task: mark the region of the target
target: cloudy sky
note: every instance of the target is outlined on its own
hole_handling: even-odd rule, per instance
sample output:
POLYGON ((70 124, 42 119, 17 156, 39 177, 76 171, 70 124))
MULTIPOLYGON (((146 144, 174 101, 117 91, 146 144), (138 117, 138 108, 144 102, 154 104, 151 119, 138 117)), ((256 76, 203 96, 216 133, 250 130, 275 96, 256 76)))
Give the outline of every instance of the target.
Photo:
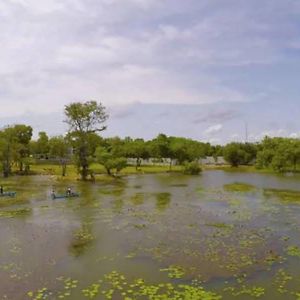
POLYGON ((259 139, 265 135, 300 136, 300 2, 295 0, 94 0, 1 0, 0 5, 0 126, 20 122, 33 125, 36 131, 46 130, 51 134, 63 133, 66 129, 62 122, 64 105, 74 101, 94 99, 104 103, 111 115, 106 135, 115 135, 151 138, 161 132, 171 135, 185 136, 217 143, 245 139, 245 124, 248 124, 249 140, 259 139))

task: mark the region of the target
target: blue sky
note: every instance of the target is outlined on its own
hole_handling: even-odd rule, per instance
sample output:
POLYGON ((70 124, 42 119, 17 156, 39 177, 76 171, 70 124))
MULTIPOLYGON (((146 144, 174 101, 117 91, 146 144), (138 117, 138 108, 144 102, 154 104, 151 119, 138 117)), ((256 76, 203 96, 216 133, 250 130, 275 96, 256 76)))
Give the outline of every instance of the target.
POLYGON ((104 103, 111 115, 105 135, 136 136, 151 138, 161 132, 171 135, 180 135, 217 143, 245 139, 245 123, 249 128, 249 140, 257 140, 266 135, 299 137, 300 87, 300 2, 296 0, 137 0, 8 0, 0 2, 0 36, 1 40, 0 57, 0 127, 10 123, 25 122, 34 126, 36 131, 46 130, 52 135, 66 132, 62 114, 63 106, 73 101, 95 99, 104 103))

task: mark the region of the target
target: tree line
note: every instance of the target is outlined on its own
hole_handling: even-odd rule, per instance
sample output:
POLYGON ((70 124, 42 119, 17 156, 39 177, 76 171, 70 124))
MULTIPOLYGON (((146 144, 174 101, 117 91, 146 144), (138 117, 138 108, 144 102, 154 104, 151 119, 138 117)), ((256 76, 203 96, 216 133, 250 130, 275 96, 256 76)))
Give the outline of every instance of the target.
POLYGON ((143 159, 154 158, 161 160, 168 157, 170 171, 175 160, 177 164, 186 165, 186 171, 191 173, 199 171, 198 164, 199 159, 209 156, 217 157, 222 155, 230 165, 234 167, 241 165, 255 165, 259 168, 270 168, 280 172, 288 170, 296 171, 300 157, 300 140, 288 138, 272 138, 266 137, 261 143, 230 143, 224 146, 218 145, 217 146, 187 138, 168 136, 161 134, 151 140, 146 141, 140 138, 135 139, 128 137, 123 138, 117 137, 103 138, 99 133, 106 129, 106 123, 108 115, 104 106, 96 101, 89 101, 85 102, 76 102, 64 107, 65 120, 69 128, 68 133, 64 136, 49 137, 46 132, 38 132, 38 139, 32 140, 33 128, 27 125, 19 124, 5 127, 0 132, 0 159, 3 176, 7 177, 11 174, 14 166, 19 174, 29 174, 31 165, 35 163, 36 159, 49 159, 54 158, 60 163, 63 177, 66 173, 67 165, 71 162, 75 164, 82 179, 86 180, 89 176, 94 177, 90 167, 91 163, 96 162, 104 166, 108 174, 120 171, 126 167, 128 158, 134 159, 136 170, 140 167, 143 159))

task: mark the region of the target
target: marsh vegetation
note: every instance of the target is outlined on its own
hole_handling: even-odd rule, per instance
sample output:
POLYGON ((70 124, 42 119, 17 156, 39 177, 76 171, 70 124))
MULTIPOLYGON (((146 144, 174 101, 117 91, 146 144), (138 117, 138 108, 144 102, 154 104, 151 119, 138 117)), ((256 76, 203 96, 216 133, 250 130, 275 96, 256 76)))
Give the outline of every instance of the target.
POLYGON ((300 224, 299 177, 263 174, 217 171, 203 171, 201 176, 190 176, 177 173, 153 174, 135 174, 109 180, 99 180, 95 183, 78 181, 71 184, 80 193, 81 197, 64 200, 52 200, 49 195, 52 185, 59 191, 65 187, 66 182, 52 176, 9 177, 3 184, 17 191, 17 198, 5 199, 0 209, 0 257, 1 299, 212 299, 298 299, 300 282, 299 237, 300 224))

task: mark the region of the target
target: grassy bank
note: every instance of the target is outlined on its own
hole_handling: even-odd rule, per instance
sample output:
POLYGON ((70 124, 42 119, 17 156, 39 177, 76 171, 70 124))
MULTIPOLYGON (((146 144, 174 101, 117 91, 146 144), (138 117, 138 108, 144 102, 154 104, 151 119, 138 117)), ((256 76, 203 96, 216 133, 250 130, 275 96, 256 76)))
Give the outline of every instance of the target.
MULTIPOLYGON (((133 166, 128 166, 120 172, 120 175, 143 174, 148 174, 163 173, 170 172, 169 166, 141 166, 138 170, 133 166)), ((61 166, 53 164, 36 164, 31 166, 31 173, 38 175, 48 175, 61 176, 62 171, 61 166)), ((105 169, 102 165, 98 164, 92 164, 90 168, 96 176, 99 175, 105 175, 107 174, 105 169)), ((73 165, 68 165, 67 168, 66 178, 78 178, 77 168, 73 165)), ((182 171, 182 166, 173 166, 171 170, 173 172, 178 172, 182 171)))
MULTIPOLYGON (((165 173, 172 172, 182 172, 184 166, 178 165, 180 166, 172 166, 172 169, 170 171, 169 166, 142 166, 138 169, 134 166, 128 166, 122 170, 119 174, 120 175, 149 174, 165 173)), ((271 169, 258 169, 254 166, 246 166, 232 167, 228 165, 203 165, 202 168, 203 171, 216 170, 221 170, 227 172, 239 172, 256 173, 279 174, 271 169)), ((33 164, 30 169, 32 175, 47 175, 61 177, 62 170, 60 165, 51 163, 52 164, 33 164)), ((106 177, 112 177, 107 175, 105 168, 101 165, 97 163, 93 163, 90 168, 93 172, 96 177, 97 178, 101 177, 103 179, 106 177)), ((67 166, 67 170, 65 178, 67 180, 74 180, 79 179, 79 176, 76 167, 71 164, 67 166)))

